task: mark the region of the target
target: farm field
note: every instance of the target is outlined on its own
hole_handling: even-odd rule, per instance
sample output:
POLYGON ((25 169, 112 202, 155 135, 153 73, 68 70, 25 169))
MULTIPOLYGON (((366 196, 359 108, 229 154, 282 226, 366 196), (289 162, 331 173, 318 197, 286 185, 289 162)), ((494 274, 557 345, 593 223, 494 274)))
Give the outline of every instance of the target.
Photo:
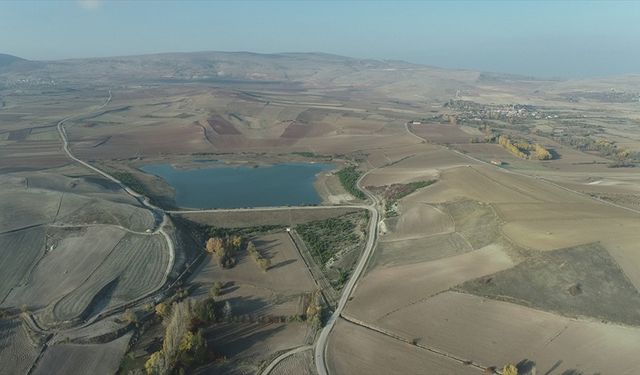
POLYGON ((407 342, 400 341, 382 334, 346 321, 341 319, 335 327, 336 331, 332 336, 328 354, 330 372, 335 373, 370 373, 403 374, 418 371, 428 373, 457 374, 477 374, 479 370, 464 365, 452 360, 431 353, 421 348, 414 346, 407 342))
POLYGON ((199 373, 221 372, 234 374, 249 373, 256 373, 261 363, 267 360, 276 353, 288 349, 305 345, 310 335, 311 328, 305 323, 273 323, 269 324, 259 323, 233 323, 229 324, 219 324, 207 330, 206 335, 213 337, 222 354, 232 359, 233 363, 207 366, 199 370, 199 373))
MULTIPOLYGON (((0 374, 138 374, 152 358, 169 358, 167 373, 257 374, 290 350, 302 350, 276 364, 271 374, 315 374, 326 365, 329 374, 466 374, 514 363, 522 374, 636 374, 640 329, 640 210, 638 77, 550 80, 322 54, 273 54, 204 52, 42 62, 16 69, 0 66, 0 374), (319 206, 182 212, 176 208, 176 188, 139 168, 152 163, 199 170, 212 161, 251 169, 279 163, 319 163, 335 165, 336 171, 323 170, 314 181, 319 206), (512 139, 517 150, 505 146, 500 137, 512 139), (536 144, 549 151, 540 161, 536 144), (206 350, 190 352, 189 344, 206 350)), ((254 184, 266 195, 268 180, 254 184)))
POLYGON ((405 306, 413 304, 437 294, 465 281, 506 269, 513 265, 512 261, 500 246, 490 245, 481 249, 464 254, 432 261, 371 270, 362 280, 360 286, 356 291, 350 304, 347 308, 347 313, 365 321, 375 321, 405 306), (403 289, 403 293, 393 292, 403 289), (380 299, 380 295, 385 295, 385 299, 380 299))
POLYGON ((58 344, 48 348, 43 356, 37 364, 34 374, 84 374, 88 373, 95 374, 112 374, 116 372, 119 366, 121 358, 124 354, 129 341, 132 335, 128 334, 117 339, 107 343, 101 344, 58 344))
POLYGON ((451 292, 446 292, 427 300, 402 309, 379 321, 376 325, 406 337, 417 339, 425 344, 485 366, 501 366, 505 363, 519 363, 525 359, 534 362, 538 372, 562 373, 566 371, 586 371, 600 373, 632 374, 639 364, 637 357, 633 354, 640 331, 636 328, 583 320, 575 320, 509 303, 490 300, 479 297, 451 292))
POLYGON ((219 282, 223 285, 219 296, 214 298, 220 303, 228 303, 233 315, 238 317, 238 321, 216 324, 206 330, 206 337, 210 337, 219 352, 231 359, 230 363, 205 368, 201 371, 220 371, 235 373, 255 372, 263 362, 282 350, 308 344, 314 330, 309 323, 289 318, 305 314, 305 307, 317 287, 311 275, 288 233, 282 230, 253 234, 248 239, 252 241, 260 254, 271 261, 271 266, 264 272, 244 249, 235 255, 236 263, 232 268, 224 269, 218 263, 215 255, 208 255, 200 267, 196 269, 189 283, 197 288, 192 294, 197 297, 205 295, 214 283, 219 282), (280 322, 280 317, 287 323, 280 322))
POLYGON ((313 366, 313 359, 311 350, 307 350, 300 353, 297 353, 285 359, 277 365, 271 373, 277 375, 292 375, 296 374, 303 375, 310 375, 314 374, 315 369, 313 366))
POLYGON ((77 287, 55 302, 52 311, 53 315, 52 319, 61 321, 77 319, 85 319, 102 310, 119 305, 142 296, 161 286, 166 276, 165 272, 168 262, 168 252, 165 247, 164 239, 159 235, 150 236, 126 234, 111 251, 108 258, 103 262, 77 287))
MULTIPOLYGON (((633 307, 640 294, 637 289, 637 261, 631 251, 631 238, 635 238, 636 213, 602 203, 583 195, 520 173, 536 167, 519 168, 517 173, 501 171, 496 167, 479 165, 470 159, 467 166, 446 161, 432 167, 427 161, 430 151, 423 155, 417 154, 376 171, 374 176, 400 176, 408 164, 414 162, 433 168, 420 171, 437 179, 435 183, 399 200, 396 213, 382 222, 377 250, 344 313, 347 318, 351 336, 336 330, 331 339, 336 347, 329 356, 335 371, 350 369, 346 355, 339 350, 352 350, 352 356, 368 355, 391 345, 386 344, 360 351, 361 346, 375 341, 370 336, 353 345, 354 329, 376 336, 408 345, 413 342, 473 363, 483 368, 513 363, 527 371, 533 366, 549 373, 568 371, 608 372, 613 367, 616 373, 632 373, 634 359, 623 359, 632 349, 633 336, 637 329, 637 308, 633 307), (601 334, 619 344, 618 357, 603 359, 598 344, 587 339, 601 334), (580 355, 571 349, 587 340, 580 355), (459 344, 468 334, 479 341, 459 344), (465 324, 453 317, 465 314, 465 324), (631 361, 629 365, 617 365, 616 361, 631 361), (532 327, 525 329, 524 318, 532 327), (499 305, 505 310, 496 314, 499 305), (493 345, 481 344, 488 339, 493 345), (476 350, 476 345, 488 350, 476 350), (462 294, 453 290, 479 295, 462 294), (489 311, 485 317, 480 311, 489 311), (509 317, 504 312, 513 311, 509 317), (370 325, 373 330, 360 325, 370 325)), ((398 354, 398 367, 414 360, 408 350, 398 354)), ((380 186, 388 181, 378 179, 380 186)))
POLYGON ((23 325, 20 320, 1 319, 0 322, 0 329, 2 333, 0 336, 0 361, 3 365, 0 369, 0 374, 6 375, 27 373, 36 360, 40 348, 31 339, 28 335, 26 329, 23 325))

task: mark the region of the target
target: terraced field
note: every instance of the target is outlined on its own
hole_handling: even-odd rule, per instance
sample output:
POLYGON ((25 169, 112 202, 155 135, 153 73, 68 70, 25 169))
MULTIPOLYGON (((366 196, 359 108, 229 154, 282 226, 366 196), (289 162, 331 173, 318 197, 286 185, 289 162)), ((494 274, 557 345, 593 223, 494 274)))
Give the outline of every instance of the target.
POLYGON ((81 286, 61 298, 53 307, 53 319, 57 321, 63 321, 86 318, 97 313, 106 308, 116 306, 142 296, 158 288, 164 280, 168 259, 168 252, 163 237, 159 235, 135 235, 128 232, 99 267, 83 282, 81 286))
POLYGON ((60 199, 62 194, 58 192, 48 191, 38 191, 36 192, 23 190, 3 189, 0 193, 0 233, 27 227, 49 223, 54 220, 59 206, 60 199))
POLYGON ((21 320, 0 320, 0 374, 5 375, 26 374, 38 355, 39 349, 32 342, 28 336, 26 330, 22 325, 21 320))
POLYGON ((281 362, 272 370, 271 374, 276 375, 312 375, 316 373, 313 365, 313 358, 311 349, 290 356, 281 362))
POLYGON ((52 247, 37 264, 26 280, 13 290, 6 303, 13 306, 27 306, 31 309, 38 309, 46 306, 82 285, 87 279, 105 260, 127 232, 116 227, 99 225, 91 227, 62 229, 50 228, 46 231, 52 247))
POLYGON ((119 338, 110 342, 103 344, 86 344, 82 345, 72 344, 60 344, 49 347, 39 362, 33 374, 41 375, 95 374, 100 375, 102 374, 107 375, 115 374, 118 369, 120 361, 126 350, 128 343, 131 338, 131 334, 126 334, 119 338))
POLYGON ((38 259, 45 252, 45 241, 44 228, 40 227, 30 228, 8 233, 0 234, 0 302, 3 302, 11 289, 20 284, 38 259))
POLYGON ((100 199, 82 197, 65 195, 60 208, 61 214, 56 221, 67 224, 77 224, 79 225, 96 223, 118 225, 134 231, 143 232, 148 229, 153 228, 154 224, 154 219, 152 213, 148 210, 128 204, 118 203, 100 199))

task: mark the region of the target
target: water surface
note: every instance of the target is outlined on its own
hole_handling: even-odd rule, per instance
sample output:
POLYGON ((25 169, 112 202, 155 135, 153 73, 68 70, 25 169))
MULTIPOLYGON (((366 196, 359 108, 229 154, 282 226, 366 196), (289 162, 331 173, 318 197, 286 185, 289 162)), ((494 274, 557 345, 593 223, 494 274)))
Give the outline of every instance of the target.
POLYGON ((318 204, 323 201, 315 189, 314 182, 318 173, 333 169, 333 165, 317 163, 284 163, 258 167, 248 166, 231 166, 213 162, 210 166, 187 169, 176 168, 170 164, 157 164, 141 166, 140 170, 159 176, 175 189, 176 193, 175 200, 178 206, 188 208, 231 208, 300 205, 309 205, 318 204))

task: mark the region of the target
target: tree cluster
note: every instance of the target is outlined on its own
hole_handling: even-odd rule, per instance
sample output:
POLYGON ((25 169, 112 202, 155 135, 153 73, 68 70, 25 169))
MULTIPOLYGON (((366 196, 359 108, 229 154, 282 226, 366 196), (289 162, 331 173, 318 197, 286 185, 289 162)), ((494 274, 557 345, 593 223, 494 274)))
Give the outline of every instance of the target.
POLYGON ((544 147, 538 143, 533 144, 524 140, 513 141, 506 136, 502 135, 498 137, 498 144, 499 144, 517 157, 524 159, 551 160, 552 156, 551 153, 544 147))
POLYGON ((218 255, 218 261, 221 267, 226 268, 230 268, 234 266, 236 262, 234 254, 241 248, 243 241, 242 236, 233 234, 221 237, 212 237, 207 240, 206 245, 206 251, 210 253, 218 255))
POLYGON ((146 373, 150 375, 160 375, 169 374, 177 370, 188 370, 206 362, 213 354, 208 348, 203 334, 202 327, 217 320, 218 308, 214 300, 210 298, 196 303, 190 299, 175 303, 169 308, 165 303, 158 304, 155 309, 157 314, 162 317, 165 328, 162 349, 152 354, 145 364, 146 373))

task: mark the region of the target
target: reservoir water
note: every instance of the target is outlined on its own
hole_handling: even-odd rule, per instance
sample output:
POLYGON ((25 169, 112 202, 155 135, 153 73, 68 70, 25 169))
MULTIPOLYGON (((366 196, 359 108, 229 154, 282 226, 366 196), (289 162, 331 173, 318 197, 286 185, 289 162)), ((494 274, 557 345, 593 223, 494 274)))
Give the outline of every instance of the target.
POLYGON ((186 208, 229 208, 304 205, 320 204, 322 200, 315 189, 314 184, 317 174, 334 168, 332 164, 310 163, 286 163, 255 167, 251 166, 232 166, 213 162, 210 166, 188 169, 176 168, 170 164, 152 164, 143 166, 139 169, 162 178, 176 190, 175 202, 178 206, 186 208))

